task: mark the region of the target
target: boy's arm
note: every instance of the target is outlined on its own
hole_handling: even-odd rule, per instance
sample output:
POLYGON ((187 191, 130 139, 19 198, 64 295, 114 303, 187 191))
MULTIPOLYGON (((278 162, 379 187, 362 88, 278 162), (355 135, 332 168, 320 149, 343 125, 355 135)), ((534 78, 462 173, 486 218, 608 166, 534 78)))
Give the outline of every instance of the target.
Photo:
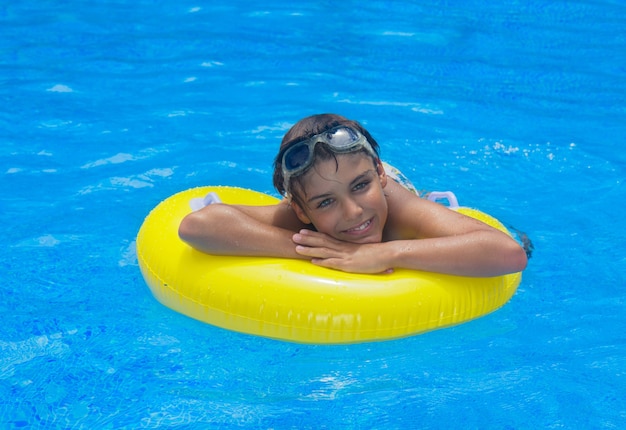
POLYGON ((297 254, 292 237, 295 231, 304 227, 284 201, 276 205, 266 206, 245 206, 221 204, 211 204, 186 216, 182 221, 179 227, 179 235, 181 239, 200 251, 213 254, 224 255, 278 257, 307 259, 307 257, 297 254))
POLYGON ((350 272, 369 273, 380 273, 396 267, 465 276, 494 276, 521 271, 526 267, 527 259, 524 249, 507 235, 481 222, 451 210, 441 205, 423 200, 391 181, 386 190, 388 198, 389 210, 385 239, 384 243, 358 244, 339 241, 321 233, 303 230, 293 238, 298 245, 297 252, 312 259, 313 264, 350 272))
POLYGON ((413 223, 416 240, 400 240, 390 243, 387 249, 391 260, 401 267, 466 276, 490 277, 525 270, 527 259, 525 251, 516 241, 506 234, 484 223, 438 204, 422 199, 416 198, 402 201, 402 206, 397 211, 396 223, 405 226, 413 223))
POLYGON ((489 227, 489 229, 471 231, 461 235, 427 239, 393 241, 385 243, 386 249, 381 251, 395 267, 399 267, 464 276, 479 277, 486 277, 497 276, 521 271, 525 269, 527 262, 525 251, 513 240, 503 233, 489 227))
POLYGON ((472 277, 491 277, 521 271, 526 267, 527 259, 525 252, 515 241, 503 233, 487 226, 486 230, 482 228, 457 235, 430 238, 394 240, 380 243, 358 244, 340 241, 322 233, 304 230, 294 236, 294 240, 298 245, 295 250, 303 256, 310 258, 314 264, 343 271, 361 273, 379 273, 388 272, 395 268, 402 268, 472 277))

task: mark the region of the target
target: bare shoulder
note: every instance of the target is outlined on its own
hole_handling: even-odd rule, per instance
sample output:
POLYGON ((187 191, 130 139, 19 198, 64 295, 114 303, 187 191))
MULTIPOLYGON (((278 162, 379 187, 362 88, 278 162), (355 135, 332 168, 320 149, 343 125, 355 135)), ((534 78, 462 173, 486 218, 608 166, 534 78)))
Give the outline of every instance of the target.
POLYGON ((393 181, 389 181, 388 187, 386 191, 389 208, 388 219, 388 233, 390 238, 413 239, 439 237, 462 234, 472 230, 491 229, 485 224, 450 209, 443 205, 429 201, 420 197, 393 181))

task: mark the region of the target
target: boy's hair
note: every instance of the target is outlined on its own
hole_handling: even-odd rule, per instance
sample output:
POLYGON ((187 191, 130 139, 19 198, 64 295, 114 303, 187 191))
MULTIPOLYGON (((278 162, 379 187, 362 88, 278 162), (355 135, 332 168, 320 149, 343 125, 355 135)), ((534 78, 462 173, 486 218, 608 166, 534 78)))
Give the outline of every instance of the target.
MULTIPOLYGON (((378 157, 379 145, 366 129, 357 122, 335 114, 317 114, 302 119, 292 126, 284 136, 279 149, 279 154, 287 147, 310 138, 338 126, 346 126, 358 131, 365 137, 378 157)), ((274 186, 281 195, 285 195, 284 181, 282 169, 282 159, 277 156, 274 162, 274 167, 273 182, 274 186)), ((322 142, 315 146, 314 154, 316 159, 327 160, 337 156, 327 144, 322 142)), ((299 180, 306 172, 294 177, 290 181, 298 183, 298 189, 302 189, 302 185, 299 180)), ((298 193, 292 193, 294 200, 300 203, 298 193)))

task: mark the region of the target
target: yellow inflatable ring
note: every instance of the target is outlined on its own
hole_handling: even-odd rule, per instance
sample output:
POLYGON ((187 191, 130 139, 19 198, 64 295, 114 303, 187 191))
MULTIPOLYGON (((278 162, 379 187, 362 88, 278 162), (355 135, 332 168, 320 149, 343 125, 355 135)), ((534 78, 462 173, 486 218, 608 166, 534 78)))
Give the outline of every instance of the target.
MULTIPOLYGON (((136 240, 138 262, 142 273, 153 294, 162 304, 188 316, 225 329, 277 339, 305 343, 351 343, 398 338, 465 322, 492 312, 506 303, 513 295, 521 279, 521 273, 489 278, 469 278, 400 269, 389 275, 370 275, 354 274, 318 267, 306 261, 271 258, 214 256, 197 251, 180 240, 177 233, 182 218, 191 211, 190 201, 216 191, 223 203, 260 205, 277 203, 276 198, 254 191, 229 187, 202 187, 181 192, 166 199, 150 212, 140 229, 136 240)), ((505 231, 504 226, 492 217, 474 209, 458 208, 464 213, 505 231)))

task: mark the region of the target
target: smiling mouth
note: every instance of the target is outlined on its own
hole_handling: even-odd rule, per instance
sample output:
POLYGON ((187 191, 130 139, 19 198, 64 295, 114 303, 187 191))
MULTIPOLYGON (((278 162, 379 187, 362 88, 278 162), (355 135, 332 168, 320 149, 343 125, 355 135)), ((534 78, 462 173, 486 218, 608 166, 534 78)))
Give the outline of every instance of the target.
POLYGON ((372 220, 370 219, 360 225, 356 227, 349 229, 344 232, 348 233, 358 233, 365 230, 372 224, 372 220))

